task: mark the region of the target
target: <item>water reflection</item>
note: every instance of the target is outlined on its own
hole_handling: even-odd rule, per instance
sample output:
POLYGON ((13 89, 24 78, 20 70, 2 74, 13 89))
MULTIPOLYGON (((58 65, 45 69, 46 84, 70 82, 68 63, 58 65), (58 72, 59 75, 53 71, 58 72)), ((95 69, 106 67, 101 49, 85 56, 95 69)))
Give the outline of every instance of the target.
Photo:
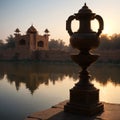
POLYGON ((107 85, 108 82, 110 82, 115 85, 120 85, 120 78, 119 80, 120 72, 120 66, 118 65, 103 65, 97 64, 99 65, 95 65, 94 67, 91 67, 90 72, 91 73, 93 78, 97 80, 97 81, 103 85, 107 85))
MULTIPOLYGON (((30 91, 32 95, 36 89, 42 84, 47 85, 49 85, 49 82, 52 82, 55 86, 56 81, 63 81, 64 79, 64 77, 69 76, 67 77, 71 78, 76 81, 77 79, 78 81, 78 75, 79 67, 75 66, 77 65, 70 64, 68 65, 64 64, 58 65, 60 64, 56 64, 38 63, 0 63, 0 80, 2 80, 6 74, 6 76, 8 81, 11 85, 14 81, 16 88, 16 90, 19 90, 21 83, 25 84, 26 88, 28 88, 30 91)), ((108 81, 110 81, 115 85, 120 85, 120 81, 119 77, 120 73, 120 66, 110 65, 101 65, 97 64, 99 65, 94 65, 93 67, 89 68, 90 74, 92 75, 91 80, 95 79, 95 80, 103 85, 106 85, 108 81)))
POLYGON ((77 76, 75 74, 74 76, 74 71, 77 69, 73 67, 75 66, 69 65, 71 66, 61 65, 48 64, 42 63, 0 63, 0 78, 1 80, 5 77, 3 76, 6 75, 8 81, 11 85, 14 81, 15 82, 16 90, 19 90, 21 82, 22 84, 23 82, 26 86, 31 92, 33 94, 34 92, 40 85, 41 84, 49 85, 49 82, 52 82, 54 85, 57 80, 62 81, 65 75, 66 76, 73 77, 75 80, 77 76))

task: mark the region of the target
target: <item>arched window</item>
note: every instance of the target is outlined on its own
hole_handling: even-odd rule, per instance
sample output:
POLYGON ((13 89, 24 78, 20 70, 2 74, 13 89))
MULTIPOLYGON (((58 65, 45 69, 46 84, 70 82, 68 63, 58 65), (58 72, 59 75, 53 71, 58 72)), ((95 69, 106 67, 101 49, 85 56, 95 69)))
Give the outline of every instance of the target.
POLYGON ((20 45, 25 45, 26 43, 24 39, 21 39, 19 42, 20 45))
POLYGON ((39 41, 38 43, 38 47, 43 47, 44 46, 44 42, 43 41, 39 41))

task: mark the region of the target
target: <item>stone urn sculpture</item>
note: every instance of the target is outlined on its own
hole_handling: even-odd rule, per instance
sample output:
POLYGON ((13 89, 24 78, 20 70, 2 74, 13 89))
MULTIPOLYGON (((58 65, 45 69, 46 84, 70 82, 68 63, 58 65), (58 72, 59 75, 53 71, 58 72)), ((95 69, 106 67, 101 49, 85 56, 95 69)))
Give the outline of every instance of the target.
POLYGON ((95 88, 93 84, 89 81, 90 76, 87 70, 91 63, 95 62, 98 58, 99 57, 98 55, 94 55, 90 53, 90 50, 94 49, 98 47, 100 42, 99 40, 99 36, 101 33, 103 29, 103 20, 101 16, 97 15, 90 10, 85 3, 83 7, 75 14, 70 16, 66 22, 66 29, 68 32, 70 36, 70 43, 73 48, 77 48, 81 52, 77 55, 71 55, 72 60, 78 64, 82 69, 82 70, 80 73, 80 77, 79 81, 75 85, 70 91, 70 99, 68 103, 64 106, 64 110, 65 112, 69 112, 88 115, 93 115, 103 111, 104 109, 104 105, 100 102, 99 101, 99 90, 95 88), (96 32, 91 29, 91 21, 95 19, 98 20, 99 26, 98 31, 96 32), (75 32, 72 31, 71 24, 74 19, 79 21, 79 29, 75 32))

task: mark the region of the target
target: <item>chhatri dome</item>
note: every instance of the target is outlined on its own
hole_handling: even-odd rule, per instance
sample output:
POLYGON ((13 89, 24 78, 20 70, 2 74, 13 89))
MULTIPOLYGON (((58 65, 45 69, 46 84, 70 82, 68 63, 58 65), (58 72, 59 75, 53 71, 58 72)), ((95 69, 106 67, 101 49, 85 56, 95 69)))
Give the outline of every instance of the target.
POLYGON ((21 32, 20 31, 18 27, 15 31, 17 33, 21 32))
POLYGON ((27 33, 37 33, 37 30, 36 29, 32 24, 29 29, 28 27, 27 33))

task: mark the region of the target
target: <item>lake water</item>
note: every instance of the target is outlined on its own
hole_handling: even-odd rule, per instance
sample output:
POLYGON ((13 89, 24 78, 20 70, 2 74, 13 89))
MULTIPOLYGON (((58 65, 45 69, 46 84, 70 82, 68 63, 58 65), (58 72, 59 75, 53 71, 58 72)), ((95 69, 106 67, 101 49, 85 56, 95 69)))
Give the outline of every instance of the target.
MULTIPOLYGON (((58 103, 67 99, 69 99, 69 89, 71 89, 78 80, 78 72, 80 69, 77 65, 69 64, 58 64, 38 63, 34 63, 30 62, 32 63, 0 63, 0 120, 24 120, 26 116, 33 112, 34 112, 46 109, 58 103)), ((91 75, 91 82, 94 83, 95 87, 99 88, 100 90, 100 101, 103 101, 111 103, 119 103, 120 105, 120 65, 115 65, 97 64, 89 68, 89 71, 91 75)))

